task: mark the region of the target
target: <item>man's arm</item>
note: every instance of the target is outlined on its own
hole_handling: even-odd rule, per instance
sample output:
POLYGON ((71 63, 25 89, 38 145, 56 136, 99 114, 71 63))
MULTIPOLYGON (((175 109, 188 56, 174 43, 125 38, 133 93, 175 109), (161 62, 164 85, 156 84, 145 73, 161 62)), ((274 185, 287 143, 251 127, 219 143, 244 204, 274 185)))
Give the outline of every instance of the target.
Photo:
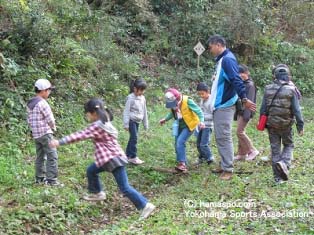
POLYGON ((254 112, 256 111, 256 104, 247 98, 245 90, 245 86, 238 72, 238 65, 236 60, 232 58, 227 57, 223 59, 222 66, 228 77, 230 82, 231 82, 238 95, 241 99, 244 106, 246 108, 254 112))

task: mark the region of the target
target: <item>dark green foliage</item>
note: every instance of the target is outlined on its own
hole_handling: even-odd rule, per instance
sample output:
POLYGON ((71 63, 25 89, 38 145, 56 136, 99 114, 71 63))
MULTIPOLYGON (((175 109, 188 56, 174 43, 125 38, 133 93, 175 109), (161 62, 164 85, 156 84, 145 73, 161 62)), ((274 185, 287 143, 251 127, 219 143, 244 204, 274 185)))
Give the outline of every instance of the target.
MULTIPOLYGON (((306 37, 311 31, 311 25, 305 26, 303 34, 297 22, 293 26, 293 16, 285 13, 288 6, 296 10, 299 19, 308 19, 308 12, 304 12, 304 5, 282 0, 281 5, 271 1, 241 1, 237 0, 219 1, 190 0, 180 1, 150 1, 146 0, 134 1, 101 1, 88 2, 91 6, 90 10, 86 1, 26 1, 22 0, 11 4, 1 0, 0 29, 0 50, 5 58, 5 66, 0 71, 0 103, 2 107, 0 115, 1 127, 7 127, 13 120, 25 120, 25 103, 33 94, 33 85, 35 80, 41 77, 49 78, 57 87, 55 94, 56 102, 69 100, 81 102, 90 96, 101 96, 111 100, 114 96, 116 102, 121 106, 128 91, 128 82, 135 77, 144 77, 150 81, 152 90, 156 87, 164 89, 170 86, 178 86, 187 93, 194 92, 197 81, 204 81, 210 84, 210 79, 215 65, 212 58, 207 51, 200 58, 200 70, 196 71, 197 57, 192 49, 199 40, 204 44, 210 34, 219 33, 226 37, 229 46, 238 56, 239 62, 248 64, 256 84, 261 88, 271 80, 271 67, 278 63, 287 63, 293 72, 293 78, 303 94, 313 93, 313 67, 311 63, 313 56, 313 49, 307 49, 314 43, 306 37), (300 34, 293 39, 289 29, 297 30, 300 34), (290 26, 287 28, 279 27, 283 22, 290 26), (299 44, 292 44, 284 39, 288 39, 299 44)), ((304 2, 311 10, 312 4, 304 2)))

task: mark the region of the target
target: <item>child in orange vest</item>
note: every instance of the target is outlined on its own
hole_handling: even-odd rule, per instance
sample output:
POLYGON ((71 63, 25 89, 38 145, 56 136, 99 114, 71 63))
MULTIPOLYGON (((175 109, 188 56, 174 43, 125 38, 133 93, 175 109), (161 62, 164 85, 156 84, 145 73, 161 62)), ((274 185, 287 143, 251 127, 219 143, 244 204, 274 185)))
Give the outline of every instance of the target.
POLYGON ((173 88, 169 88, 165 94, 166 102, 166 108, 169 108, 171 111, 166 117, 160 120, 160 124, 163 125, 167 121, 173 118, 175 119, 175 123, 178 122, 178 126, 172 128, 177 128, 177 132, 175 135, 175 144, 176 158, 179 164, 174 168, 180 172, 187 172, 186 144, 187 141, 194 131, 197 126, 201 129, 205 127, 204 121, 204 117, 203 113, 201 109, 189 96, 183 95, 177 90, 173 88))

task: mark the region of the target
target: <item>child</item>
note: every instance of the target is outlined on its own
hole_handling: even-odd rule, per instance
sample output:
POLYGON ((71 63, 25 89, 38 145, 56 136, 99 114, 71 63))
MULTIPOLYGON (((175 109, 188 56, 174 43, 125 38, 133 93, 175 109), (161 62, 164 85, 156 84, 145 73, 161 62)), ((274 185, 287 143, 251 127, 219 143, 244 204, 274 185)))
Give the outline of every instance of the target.
POLYGON ((204 120, 204 116, 201 109, 194 102, 190 97, 183 95, 177 90, 173 88, 169 88, 165 94, 166 100, 166 108, 169 108, 171 111, 167 116, 159 121, 162 126, 165 122, 173 118, 179 121, 178 134, 175 138, 175 145, 176 157, 178 164, 175 168, 177 171, 186 173, 188 169, 186 165, 187 161, 186 152, 186 143, 189 138, 197 126, 201 129, 205 128, 204 120))
POLYGON ((29 100, 27 104, 27 122, 31 129, 32 135, 35 141, 36 150, 35 173, 35 183, 43 183, 52 186, 61 186, 60 182, 57 180, 58 174, 58 165, 57 163, 58 157, 56 149, 49 146, 49 142, 53 137, 53 133, 56 129, 55 120, 53 114, 49 105, 46 100, 47 100, 53 88, 50 82, 46 79, 38 79, 35 83, 35 90, 36 96, 29 100))
POLYGON ((278 64, 274 70, 275 79, 272 84, 266 86, 262 103, 260 114, 268 114, 266 126, 268 130, 269 138, 271 147, 272 165, 275 181, 277 183, 281 183, 288 180, 288 177, 294 145, 293 146, 292 126, 296 118, 296 125, 298 133, 301 137, 303 134, 303 129, 304 123, 301 112, 298 98, 293 85, 290 85, 290 71, 287 65, 278 64), (281 142, 283 144, 283 148, 281 151, 281 142))
POLYGON ((143 122, 144 128, 146 131, 148 128, 148 118, 145 98, 143 94, 147 86, 146 82, 142 79, 137 79, 131 82, 130 89, 130 93, 127 98, 123 115, 123 124, 125 130, 129 131, 130 135, 126 150, 126 156, 128 157, 128 161, 133 164, 138 165, 145 163, 137 157, 137 143, 139 126, 140 122, 143 122))
POLYGON ((208 86, 204 83, 202 82, 198 84, 197 88, 197 92, 198 94, 201 98, 200 106, 202 111, 203 111, 204 117, 205 128, 204 128, 200 130, 197 136, 197 147, 199 154, 199 158, 196 164, 200 164, 206 161, 208 165, 212 163, 213 159, 210 147, 209 148, 210 141, 213 125, 213 112, 209 103, 209 99, 210 95, 208 86))
MULTIPOLYGON (((237 126, 238 148, 238 152, 236 156, 235 155, 235 160, 247 160, 249 161, 254 160, 259 153, 259 151, 253 146, 252 142, 245 132, 245 129, 248 123, 253 116, 254 112, 246 108, 242 111, 237 112, 237 126)), ((239 74, 243 81, 245 86, 245 89, 247 98, 256 103, 256 88, 252 79, 251 79, 249 71, 247 66, 243 65, 239 65, 239 74)))
POLYGON ((156 207, 153 204, 149 203, 145 197, 129 185, 127 174, 125 167, 127 160, 123 151, 118 143, 117 139, 118 133, 115 127, 111 123, 113 117, 111 113, 103 104, 102 100, 98 99, 91 99, 86 103, 84 108, 88 121, 92 123, 84 130, 74 133, 59 140, 52 140, 50 144, 53 147, 58 147, 59 145, 63 145, 87 139, 92 139, 95 146, 95 162, 90 165, 87 169, 88 188, 90 195, 83 197, 85 200, 92 201, 106 200, 106 195, 104 191, 102 191, 102 186, 99 177, 99 172, 107 171, 112 173, 122 193, 131 200, 138 210, 143 210, 139 219, 144 219, 148 217, 156 207))

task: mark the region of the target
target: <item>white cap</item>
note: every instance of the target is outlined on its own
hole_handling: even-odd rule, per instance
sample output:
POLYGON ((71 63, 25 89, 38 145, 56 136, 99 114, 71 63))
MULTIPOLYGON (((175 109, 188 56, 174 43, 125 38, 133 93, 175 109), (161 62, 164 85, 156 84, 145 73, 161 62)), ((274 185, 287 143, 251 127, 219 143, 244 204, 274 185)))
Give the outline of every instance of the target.
POLYGON ((39 90, 45 90, 51 88, 55 88, 53 87, 52 87, 51 83, 46 79, 38 79, 35 83, 35 87, 39 90))

